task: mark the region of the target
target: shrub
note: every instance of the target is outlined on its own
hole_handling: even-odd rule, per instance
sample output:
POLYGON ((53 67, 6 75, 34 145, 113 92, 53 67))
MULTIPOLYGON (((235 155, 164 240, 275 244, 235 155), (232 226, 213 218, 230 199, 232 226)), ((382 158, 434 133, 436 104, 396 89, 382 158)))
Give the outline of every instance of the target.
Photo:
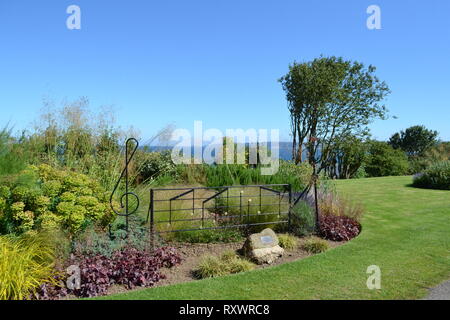
POLYGON ((130 289, 137 287, 150 287, 165 277, 159 270, 164 267, 170 268, 181 262, 181 258, 174 248, 166 247, 157 249, 152 253, 129 247, 118 251, 115 251, 111 257, 100 255, 76 256, 70 263, 80 266, 81 278, 81 289, 72 291, 64 289, 64 282, 61 278, 57 278, 59 283, 51 285, 43 285, 39 291, 38 299, 46 298, 53 299, 61 297, 69 293, 73 294, 79 297, 92 297, 106 294, 111 285, 116 284, 123 285, 130 289))
POLYGON ((212 256, 205 256, 201 261, 194 272, 195 276, 201 279, 213 277, 223 276, 228 274, 244 272, 249 271, 255 268, 255 265, 251 262, 238 256, 235 252, 231 251, 225 251, 220 257, 212 256))
POLYGON ((159 263, 159 267, 171 268, 172 267, 180 263, 181 263, 182 259, 181 258, 178 254, 175 248, 171 247, 163 247, 154 251, 153 255, 157 260, 159 263))
POLYGON ((348 241, 355 237, 359 235, 361 229, 361 225, 353 219, 345 216, 324 215, 320 217, 320 233, 323 238, 334 241, 348 241))
POLYGON ((91 297, 106 294, 108 289, 111 285, 110 273, 115 266, 113 260, 106 258, 108 257, 97 255, 99 256, 86 257, 79 262, 78 265, 80 267, 81 287, 80 289, 75 291, 75 295, 83 297, 91 297))
POLYGON ((302 244, 302 248, 308 252, 314 254, 316 254, 324 252, 329 249, 329 246, 327 241, 316 237, 312 237, 307 239, 306 239, 304 243, 302 244))
POLYGON ((305 236, 313 233, 315 229, 315 213, 312 207, 305 201, 300 200, 292 209, 292 229, 295 234, 299 236, 305 236))
POLYGON ((450 161, 442 161, 434 164, 429 167, 422 173, 414 176, 413 182, 413 186, 423 188, 450 190, 450 161))
MULTIPOLYGON (((121 218, 116 219, 111 225, 110 228, 109 233, 99 229, 92 225, 88 227, 85 231, 76 236, 73 240, 73 252, 78 255, 102 255, 110 258, 115 252, 128 248, 133 248, 142 251, 149 251, 151 248, 151 237, 149 228, 143 224, 138 215, 129 216, 129 229, 128 234, 125 230, 125 227, 121 218)), ((159 238, 155 238, 155 245, 159 245, 159 238)))
POLYGON ((136 155, 137 181, 146 181, 155 180, 160 177, 165 175, 170 176, 176 179, 177 173, 176 165, 172 162, 171 153, 168 151, 164 151, 162 152, 138 152, 136 155))
POLYGON ((45 237, 31 234, 16 238, 9 236, 0 236, 0 300, 19 300, 28 299, 42 284, 53 282, 54 250, 45 237))
POLYGON ((331 163, 325 168, 325 170, 330 178, 345 179, 365 177, 364 163, 367 156, 367 143, 359 137, 351 135, 346 135, 345 138, 341 137, 330 147, 331 153, 329 157, 331 163))
POLYGON ((113 256, 113 267, 111 277, 115 283, 125 285, 129 290, 137 286, 144 287, 148 287, 152 286, 165 276, 158 272, 158 270, 163 267, 169 268, 180 263, 181 259, 174 248, 161 248, 155 251, 154 255, 150 255, 145 252, 132 248, 128 248, 117 252, 113 256))
POLYGON ((292 250, 296 249, 298 245, 298 241, 297 238, 291 235, 287 234, 282 234, 278 236, 279 243, 281 247, 287 250, 292 250))
POLYGON ((365 171, 369 177, 392 176, 406 175, 409 171, 409 165, 407 156, 402 150, 394 149, 388 143, 377 141, 369 141, 368 156, 365 165, 365 171))
POLYGON ((433 163, 444 161, 450 161, 450 142, 441 142, 429 150, 425 155, 425 159, 428 165, 435 164, 433 163))
POLYGON ((8 188, 4 186, 0 196, 1 213, 0 222, 5 232, 23 233, 32 230, 62 228, 67 230, 73 235, 78 233, 92 223, 105 226, 114 218, 107 195, 98 182, 84 175, 71 171, 58 170, 46 165, 30 166, 15 179, 8 188))

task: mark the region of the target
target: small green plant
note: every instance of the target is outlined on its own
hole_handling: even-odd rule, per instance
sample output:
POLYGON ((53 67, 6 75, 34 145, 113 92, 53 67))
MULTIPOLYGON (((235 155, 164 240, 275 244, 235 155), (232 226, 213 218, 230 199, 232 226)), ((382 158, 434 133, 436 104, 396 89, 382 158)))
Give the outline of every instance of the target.
POLYGON ((29 299, 32 294, 43 284, 53 281, 54 253, 54 249, 51 243, 42 235, 38 235, 31 233, 17 238, 12 236, 0 236, 0 300, 20 300, 29 299))
MULTIPOLYGON (((75 237, 73 241, 73 252, 81 256, 88 255, 94 256, 97 255, 101 255, 110 258, 117 252, 128 248, 132 248, 142 252, 147 252, 151 250, 151 240, 150 229, 144 223, 138 215, 133 215, 129 217, 129 231, 126 233, 125 224, 123 217, 118 218, 111 224, 109 232, 107 232, 92 225, 89 226, 86 230, 75 237)), ((154 245, 159 247, 161 243, 159 237, 155 236, 154 241, 154 245)))
POLYGON ((201 261, 198 266, 195 272, 196 277, 201 279, 222 276, 228 274, 228 271, 226 267, 219 257, 213 256, 205 256, 201 261))
POLYGON ((278 235, 279 245, 283 248, 287 250, 292 250, 296 249, 298 245, 298 241, 296 237, 288 234, 280 234, 282 235, 278 235))
POLYGON ((316 254, 324 252, 329 249, 329 245, 327 241, 323 239, 315 237, 311 237, 311 238, 306 239, 304 243, 302 244, 302 248, 306 251, 313 254, 316 254))
POLYGON ((229 262, 228 269, 230 274, 245 272, 255 269, 255 265, 251 262, 245 259, 237 257, 229 262))
POLYGON ((309 235, 313 233, 315 228, 315 214, 311 206, 305 201, 300 201, 292 208, 292 225, 293 231, 296 235, 301 236, 305 236, 309 235))
POLYGON ((231 250, 226 250, 228 251, 223 252, 221 256, 221 260, 224 262, 229 263, 236 259, 238 257, 235 251, 231 250))
POLYGON ((249 271, 255 268, 255 265, 251 262, 238 256, 235 252, 230 250, 225 252, 219 257, 211 255, 203 257, 197 268, 194 272, 197 278, 201 279, 222 276, 229 274, 231 274, 249 271))

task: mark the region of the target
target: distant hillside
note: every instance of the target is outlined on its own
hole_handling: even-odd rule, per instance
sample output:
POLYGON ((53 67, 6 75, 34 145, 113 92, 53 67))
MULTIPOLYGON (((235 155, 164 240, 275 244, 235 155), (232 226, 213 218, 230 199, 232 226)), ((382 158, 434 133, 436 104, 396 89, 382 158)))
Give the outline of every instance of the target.
MULTIPOLYGON (((279 158, 283 160, 292 160, 292 142, 280 142, 279 145, 279 158)), ((172 150, 173 146, 150 146, 150 150, 153 152, 160 152, 166 150, 172 150)), ((269 144, 269 149, 270 147, 270 142, 269 144)), ((194 149, 193 147, 192 150, 194 149)))

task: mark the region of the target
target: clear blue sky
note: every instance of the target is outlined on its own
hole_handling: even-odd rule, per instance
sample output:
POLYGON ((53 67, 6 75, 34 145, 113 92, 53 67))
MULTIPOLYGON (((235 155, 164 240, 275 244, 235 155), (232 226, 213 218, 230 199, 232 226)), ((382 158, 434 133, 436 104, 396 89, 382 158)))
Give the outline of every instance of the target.
POLYGON ((280 128, 283 140, 289 140, 289 117, 283 92, 277 79, 285 73, 290 62, 309 60, 322 54, 341 56, 377 66, 377 73, 393 90, 386 103, 392 115, 398 116, 399 120, 377 121, 371 126, 374 137, 385 140, 393 133, 410 125, 423 124, 440 132, 441 139, 450 140, 450 0, 421 1, 403 0, 388 1, 344 0, 277 1, 251 0, 204 1, 70 0, 0 0, 0 126, 10 122, 17 130, 29 127, 42 105, 42 98, 47 96, 58 101, 85 96, 89 98, 94 109, 102 105, 115 105, 121 127, 132 125, 140 130, 143 138, 148 138, 166 124, 173 123, 178 127, 192 129, 194 120, 203 120, 206 128, 280 128), (380 5, 382 12, 382 30, 367 30, 366 25, 366 8, 372 4, 380 5), (66 29, 66 8, 72 4, 80 6, 82 14, 82 30, 66 29))

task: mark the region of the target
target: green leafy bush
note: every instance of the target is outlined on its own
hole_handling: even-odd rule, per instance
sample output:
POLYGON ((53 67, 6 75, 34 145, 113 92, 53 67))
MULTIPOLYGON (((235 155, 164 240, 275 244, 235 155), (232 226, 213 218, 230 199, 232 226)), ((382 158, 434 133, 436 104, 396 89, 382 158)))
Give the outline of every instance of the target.
POLYGON ((415 187, 435 189, 450 190, 450 161, 442 161, 434 164, 427 168, 423 173, 415 175, 413 179, 413 184, 415 187))
POLYGON ((308 252, 314 254, 320 253, 324 252, 329 249, 329 246, 327 241, 323 239, 315 237, 311 237, 311 238, 306 239, 302 245, 302 248, 308 252))
POLYGON ((205 256, 201 261, 194 272, 195 276, 201 279, 206 278, 222 276, 229 274, 242 272, 249 271, 255 268, 255 265, 251 262, 238 256, 234 251, 228 251, 223 253, 221 257, 213 256, 205 256))
POLYGON ((0 236, 0 300, 20 300, 29 299, 34 292, 43 284, 53 282, 54 253, 54 249, 47 239, 41 235, 35 235, 29 234, 17 238, 10 236, 0 236))
POLYGON ((177 171, 176 166, 173 162, 171 157, 171 153, 167 151, 162 152, 138 152, 136 155, 136 160, 137 174, 138 176, 137 181, 143 181, 150 182, 158 179, 164 176, 169 176, 173 178, 171 179, 176 179, 177 175, 177 171))
POLYGON ((87 225, 92 224, 106 226, 114 217, 109 205, 108 195, 100 186, 98 182, 84 175, 71 171, 58 170, 46 165, 31 166, 22 172, 9 186, 2 185, 0 195, 0 224, 4 232, 22 233, 38 229, 54 229, 61 228, 73 235, 85 229, 87 225))
POLYGON ((409 163, 406 154, 401 150, 395 149, 386 142, 374 141, 369 142, 368 155, 365 165, 365 171, 369 177, 396 176, 405 175, 409 173, 409 163))
POLYGON ((280 234, 279 236, 278 234, 279 245, 283 248, 287 250, 293 250, 297 248, 298 244, 298 239, 294 236, 287 234, 280 234))

